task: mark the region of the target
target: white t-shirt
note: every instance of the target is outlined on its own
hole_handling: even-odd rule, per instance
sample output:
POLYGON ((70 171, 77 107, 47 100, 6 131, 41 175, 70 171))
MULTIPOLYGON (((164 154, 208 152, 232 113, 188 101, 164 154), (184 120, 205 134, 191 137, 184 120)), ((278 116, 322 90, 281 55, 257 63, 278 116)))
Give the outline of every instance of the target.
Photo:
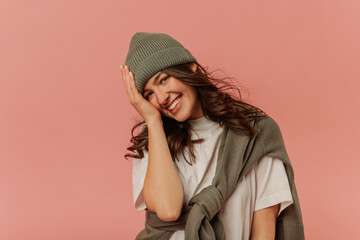
MULTIPOLYGON (((234 191, 224 203, 221 209, 226 240, 239 239, 249 239, 251 231, 251 227, 253 212, 265 208, 281 203, 279 213, 294 202, 293 201, 287 177, 284 166, 281 160, 267 156, 263 156, 238 183, 234 191)), ((184 189, 184 202, 188 203, 190 199, 204 188, 210 185, 215 174, 218 150, 220 143, 220 138, 223 128, 217 123, 203 117, 192 120, 188 120, 193 129, 191 139, 203 138, 205 141, 199 144, 194 144, 194 149, 196 157, 195 164, 189 165, 183 158, 182 154, 180 154, 179 161, 175 161, 175 166, 184 189)), ((133 159, 133 196, 135 208, 143 211, 146 207, 143 196, 142 190, 147 169, 148 157, 148 152, 144 151, 144 159, 133 159)), ((178 230, 171 236, 170 240, 184 240, 184 230, 178 230)), ((189 155, 187 155, 186 159, 190 160, 189 155)))

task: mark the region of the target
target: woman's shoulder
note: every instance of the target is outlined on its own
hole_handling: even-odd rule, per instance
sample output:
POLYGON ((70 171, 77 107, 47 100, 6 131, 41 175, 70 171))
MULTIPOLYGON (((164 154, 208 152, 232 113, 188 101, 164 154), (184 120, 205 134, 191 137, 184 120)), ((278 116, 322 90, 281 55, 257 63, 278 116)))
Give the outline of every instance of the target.
POLYGON ((267 152, 272 151, 273 147, 275 149, 279 149, 283 148, 284 144, 283 137, 279 126, 275 120, 270 116, 267 115, 266 117, 260 119, 255 123, 255 127, 257 131, 256 133, 256 137, 254 139, 255 142, 259 143, 259 146, 261 146, 262 150, 267 153, 267 152))
POLYGON ((265 115, 265 116, 260 117, 258 121, 257 122, 258 127, 259 125, 259 129, 268 128, 279 128, 279 126, 275 120, 271 117, 269 115, 265 115))
POLYGON ((274 132, 280 131, 280 128, 276 121, 271 117, 272 116, 267 115, 260 118, 255 122, 255 126, 257 126, 259 133, 264 132, 264 131, 267 132, 269 131, 274 132))

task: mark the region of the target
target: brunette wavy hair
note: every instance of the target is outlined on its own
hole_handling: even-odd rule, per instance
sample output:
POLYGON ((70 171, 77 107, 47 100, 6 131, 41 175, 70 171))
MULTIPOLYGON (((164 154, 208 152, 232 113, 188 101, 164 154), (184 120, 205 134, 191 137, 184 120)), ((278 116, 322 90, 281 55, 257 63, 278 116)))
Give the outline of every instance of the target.
MULTIPOLYGON (((252 126, 251 122, 254 121, 255 125, 259 119, 267 116, 265 112, 258 108, 250 104, 243 102, 239 88, 228 81, 231 77, 218 78, 214 77, 212 72, 208 72, 206 68, 195 62, 197 66, 195 73, 190 67, 190 63, 177 65, 163 70, 161 72, 173 77, 195 88, 198 94, 198 99, 201 103, 201 107, 205 117, 220 124, 220 126, 225 126, 240 134, 244 134, 251 138, 254 136, 257 130, 252 126)), ((205 139, 191 140, 191 126, 187 121, 179 122, 171 118, 162 115, 164 131, 167 138, 170 152, 173 159, 179 161, 178 156, 179 152, 183 155, 186 162, 191 165, 195 163, 194 144, 203 142, 205 139), (186 158, 184 154, 184 150, 187 145, 190 155, 190 163, 186 158)), ((134 125, 131 131, 132 134, 131 143, 134 144, 126 149, 134 153, 133 154, 127 153, 124 158, 144 158, 144 150, 148 151, 148 129, 144 120, 134 125), (141 127, 138 135, 134 136, 134 132, 137 127, 141 127)))

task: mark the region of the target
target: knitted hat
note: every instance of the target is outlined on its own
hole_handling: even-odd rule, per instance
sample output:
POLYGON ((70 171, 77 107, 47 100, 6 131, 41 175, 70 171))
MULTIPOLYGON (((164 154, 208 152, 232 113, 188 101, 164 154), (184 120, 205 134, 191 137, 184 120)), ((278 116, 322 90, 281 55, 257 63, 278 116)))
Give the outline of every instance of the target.
POLYGON ((143 93, 143 89, 149 79, 158 72, 167 68, 177 65, 192 62, 198 62, 193 55, 177 41, 167 34, 159 33, 137 32, 132 38, 130 44, 128 53, 124 64, 129 66, 130 71, 134 74, 136 87, 141 94, 143 93))

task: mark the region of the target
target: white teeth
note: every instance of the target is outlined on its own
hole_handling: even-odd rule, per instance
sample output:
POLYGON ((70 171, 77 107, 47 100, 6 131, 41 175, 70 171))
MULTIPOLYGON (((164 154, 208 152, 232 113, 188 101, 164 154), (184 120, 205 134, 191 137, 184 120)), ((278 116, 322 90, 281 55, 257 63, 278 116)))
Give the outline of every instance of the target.
POLYGON ((178 98, 178 99, 174 101, 170 107, 168 107, 168 110, 172 111, 175 107, 177 104, 178 102, 179 104, 180 98, 178 98))

